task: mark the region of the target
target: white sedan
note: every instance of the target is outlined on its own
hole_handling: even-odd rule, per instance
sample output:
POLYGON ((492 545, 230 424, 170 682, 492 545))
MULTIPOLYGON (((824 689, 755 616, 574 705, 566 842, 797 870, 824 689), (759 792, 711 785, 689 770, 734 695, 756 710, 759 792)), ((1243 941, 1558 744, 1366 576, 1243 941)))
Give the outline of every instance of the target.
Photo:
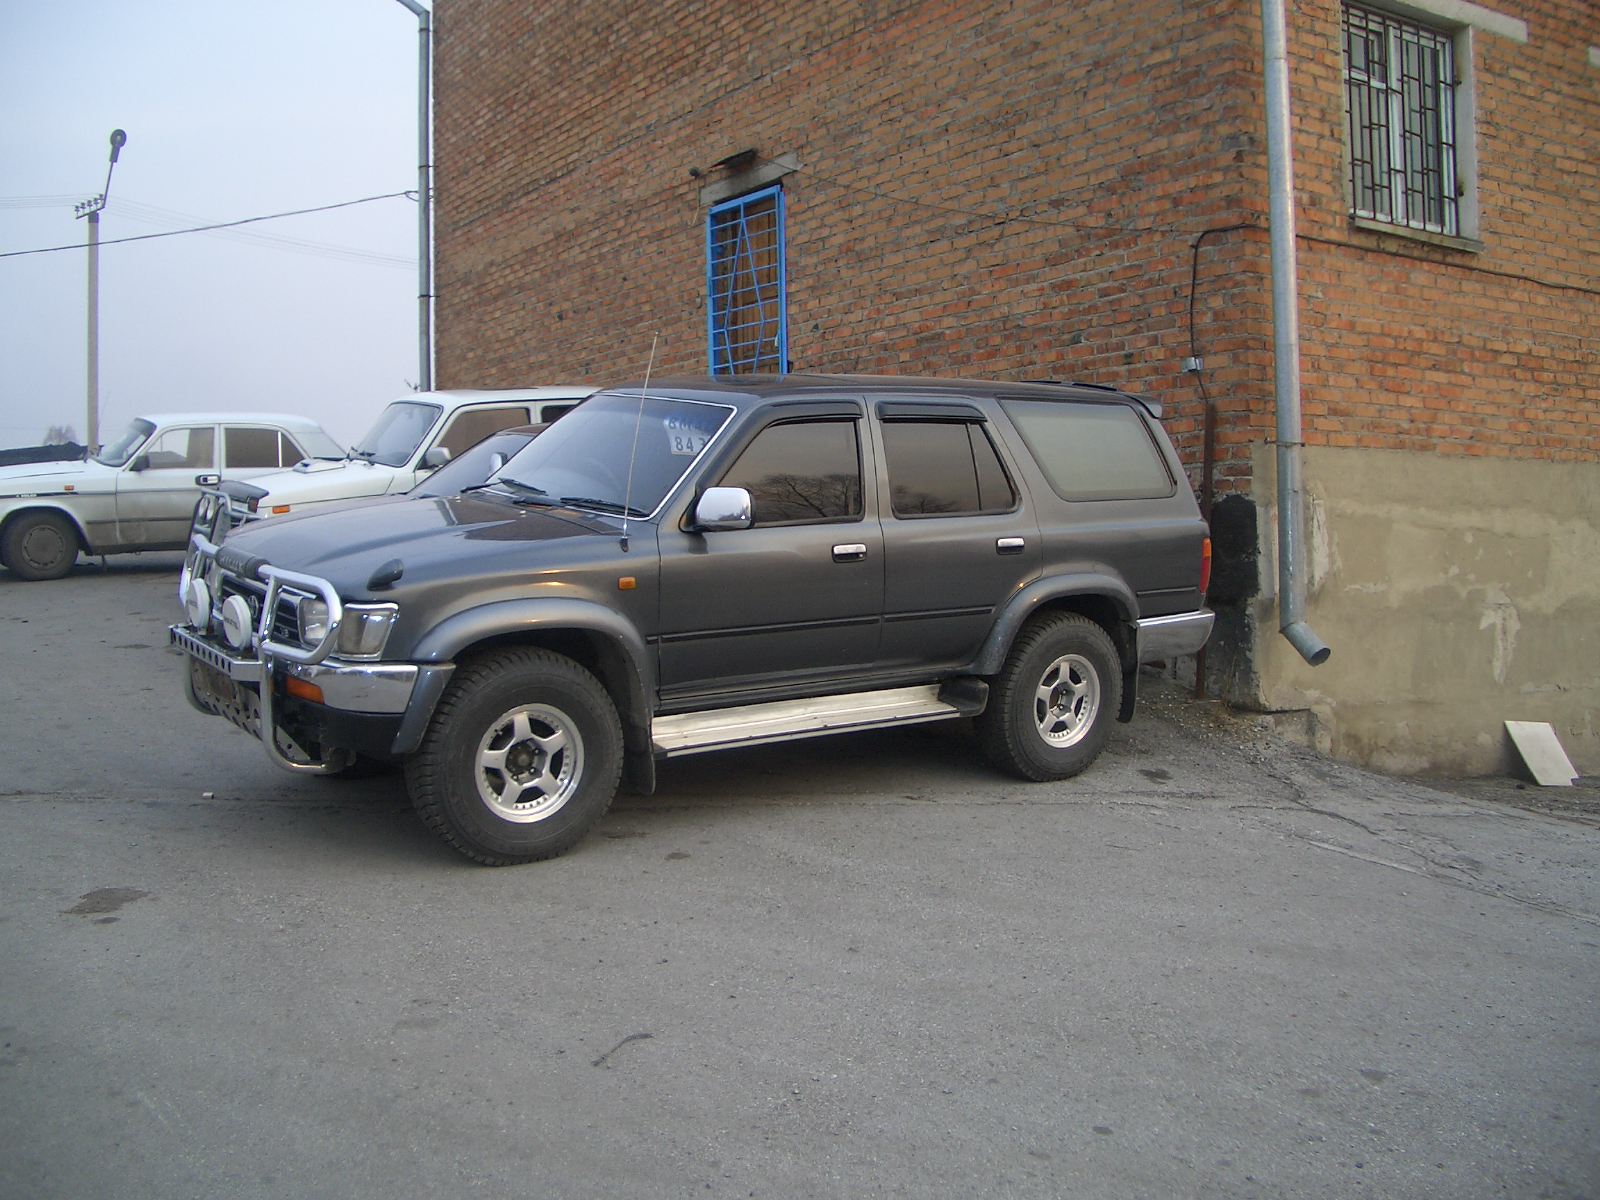
POLYGON ((179 550, 187 545, 192 514, 202 487, 215 487, 223 474, 247 480, 310 459, 342 459, 345 451, 316 422, 300 416, 274 413, 175 413, 135 418, 123 434, 86 460, 31 463, 0 467, 0 562, 22 580, 46 580, 66 575, 81 552, 94 555, 150 550, 179 550))

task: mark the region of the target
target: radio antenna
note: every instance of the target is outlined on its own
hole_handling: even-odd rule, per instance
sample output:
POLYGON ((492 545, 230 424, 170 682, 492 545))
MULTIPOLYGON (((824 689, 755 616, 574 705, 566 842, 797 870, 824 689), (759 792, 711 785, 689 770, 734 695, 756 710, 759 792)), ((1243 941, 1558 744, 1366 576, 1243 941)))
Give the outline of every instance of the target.
POLYGON ((623 526, 620 541, 620 549, 626 553, 629 549, 628 525, 632 509, 631 502, 631 490, 644 405, 659 339, 659 331, 653 337, 651 350, 643 383, 640 390, 638 411, 636 417, 636 423, 630 455, 623 509, 623 526))

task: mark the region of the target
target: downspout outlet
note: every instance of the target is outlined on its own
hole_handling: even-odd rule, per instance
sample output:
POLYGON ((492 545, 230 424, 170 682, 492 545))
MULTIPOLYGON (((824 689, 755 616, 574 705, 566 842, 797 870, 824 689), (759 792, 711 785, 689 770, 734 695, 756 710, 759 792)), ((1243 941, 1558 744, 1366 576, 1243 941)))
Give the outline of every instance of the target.
POLYGON ((1331 650, 1304 621, 1297 621, 1283 627, 1280 632, 1310 665, 1317 666, 1325 662, 1331 656, 1331 650))

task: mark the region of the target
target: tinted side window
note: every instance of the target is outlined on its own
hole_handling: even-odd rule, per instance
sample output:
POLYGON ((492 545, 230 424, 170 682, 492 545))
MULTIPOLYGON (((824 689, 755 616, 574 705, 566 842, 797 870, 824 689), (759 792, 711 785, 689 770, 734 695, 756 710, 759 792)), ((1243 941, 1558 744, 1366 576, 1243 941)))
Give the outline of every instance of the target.
POLYGON ((885 422, 882 428, 886 448, 894 514, 899 517, 1007 511, 1015 504, 1015 493, 983 426, 974 422, 926 422, 897 420, 885 422))
POLYGON ((274 468, 282 465, 280 449, 280 436, 277 430, 242 427, 224 426, 224 454, 227 467, 236 469, 245 468, 274 468))
POLYGON ((458 455, 484 438, 505 428, 532 423, 528 407, 524 405, 462 412, 456 415, 437 444, 446 447, 453 456, 458 455))
POLYGON ((723 486, 745 487, 753 497, 754 525, 858 519, 862 513, 862 487, 856 421, 811 421, 772 426, 759 433, 721 480, 723 486))
POLYGON ((1001 401, 1055 492, 1064 500, 1105 500, 1167 497, 1175 492, 1175 483, 1150 432, 1141 416, 1126 405, 1012 399, 1001 401))

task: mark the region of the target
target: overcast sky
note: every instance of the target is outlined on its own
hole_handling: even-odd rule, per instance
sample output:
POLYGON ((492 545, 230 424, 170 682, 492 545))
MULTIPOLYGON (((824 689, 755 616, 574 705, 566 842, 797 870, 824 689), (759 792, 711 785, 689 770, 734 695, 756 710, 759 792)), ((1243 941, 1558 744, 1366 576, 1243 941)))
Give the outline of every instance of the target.
POLYGON ((290 411, 313 416, 342 444, 356 440, 385 402, 409 390, 418 378, 416 203, 403 197, 252 225, 228 233, 190 234, 114 246, 113 239, 338 203, 415 189, 417 180, 417 19, 396 0, 74 0, 0 0, 0 253, 68 245, 62 252, 0 258, 0 446, 37 444, 51 425, 71 425, 80 440, 86 435, 87 286, 86 221, 74 219, 73 206, 104 188, 113 128, 127 131, 100 225, 100 430, 104 442, 140 412, 205 409, 290 411))

